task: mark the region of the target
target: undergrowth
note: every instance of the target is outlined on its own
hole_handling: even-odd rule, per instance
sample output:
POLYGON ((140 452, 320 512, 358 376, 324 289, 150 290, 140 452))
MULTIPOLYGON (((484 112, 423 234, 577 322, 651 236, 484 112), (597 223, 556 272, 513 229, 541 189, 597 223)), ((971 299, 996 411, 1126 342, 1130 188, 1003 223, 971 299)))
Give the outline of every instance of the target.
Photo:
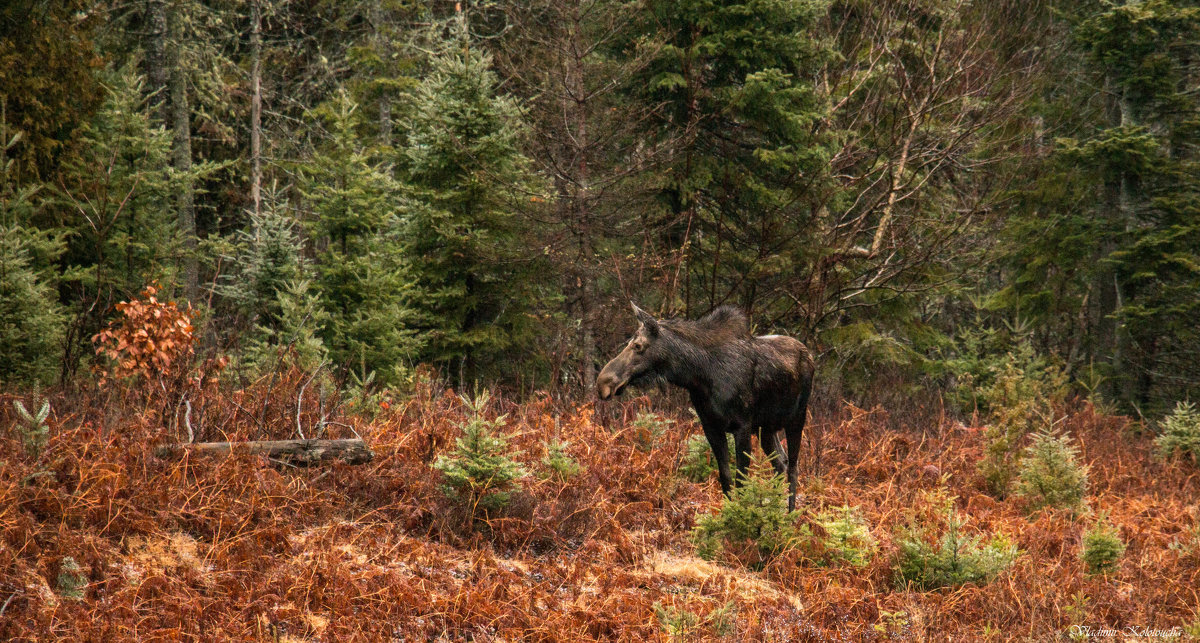
POLYGON ((967 583, 985 584, 1013 565, 1019 553, 1016 544, 1004 534, 971 534, 964 531, 969 520, 954 509, 952 497, 940 493, 931 495, 934 513, 940 520, 930 521, 927 516, 914 515, 897 533, 898 554, 895 569, 897 584, 901 586, 912 584, 924 589, 958 586, 967 583))
POLYGON ((1107 573, 1116 569, 1126 548, 1117 528, 1109 521, 1106 515, 1102 515, 1097 518, 1096 522, 1083 533, 1081 547, 1080 557, 1085 564, 1089 573, 1094 574, 1107 573))
POLYGON ((504 415, 489 420, 483 413, 489 401, 489 394, 485 392, 474 398, 462 398, 470 414, 462 429, 463 436, 455 440, 456 449, 452 454, 439 456, 432 466, 444 474, 446 482, 443 489, 449 498, 465 504, 476 517, 486 517, 487 513, 501 510, 507 506, 518 480, 526 474, 524 467, 512 458, 518 454, 510 450, 508 437, 500 433, 506 422, 504 415))
POLYGON ((724 501, 717 512, 699 517, 693 536, 698 554, 704 559, 714 559, 725 554, 753 569, 760 569, 774 557, 794 545, 801 534, 795 524, 796 514, 787 510, 787 485, 782 475, 777 475, 765 459, 754 458, 752 462, 748 477, 732 490, 730 497, 724 501))
POLYGON ((1061 430, 1089 448, 1088 501, 1120 535, 1128 552, 1102 574, 1089 574, 1080 537, 1093 521, 1057 508, 1026 514, 1023 502, 999 500, 982 490, 975 466, 986 441, 981 432, 948 421, 923 437, 910 420, 881 410, 846 407, 843 415, 813 417, 826 428, 823 476, 807 477, 812 452, 801 454, 804 506, 789 515, 782 483, 762 460, 733 501, 724 501, 712 471, 683 484, 689 448, 683 437, 701 430, 685 411, 657 408, 674 425, 650 439, 633 421, 650 409, 645 397, 595 405, 537 396, 519 403, 501 394, 465 400, 433 378, 415 378, 406 393, 372 391, 374 409, 352 411, 334 392, 317 392, 312 372, 289 367, 246 381, 228 373, 213 385, 205 379, 218 357, 191 354, 159 388, 157 374, 111 377, 105 385, 43 391, 51 409, 40 450, 27 449, 15 400, 36 413, 29 391, 2 395, 0 419, 0 640, 527 640, 531 641, 928 639, 1042 639, 1080 623, 1152 623, 1187 628, 1198 619, 1190 588, 1200 585, 1196 508, 1200 485, 1189 462, 1144 457, 1155 449, 1149 437, 1130 437, 1124 421, 1081 408, 1058 417, 1061 430), (261 456, 159 455, 159 444, 184 441, 291 439, 318 432, 325 438, 363 437, 376 455, 369 464, 295 468, 261 456), (458 441, 473 423, 504 442, 492 454, 534 475, 512 477, 504 488, 465 484, 447 497, 448 475, 433 465, 460 457, 458 441), (483 489, 508 493, 503 509, 472 514, 469 496, 483 489))
POLYGON ((1172 413, 1165 418, 1162 423, 1162 431, 1155 442, 1158 454, 1164 458, 1176 454, 1191 460, 1193 464, 1200 464, 1200 412, 1192 402, 1179 402, 1172 413))
POLYGON ((1088 486, 1088 467, 1079 462, 1079 450, 1068 435, 1048 431, 1037 433, 1024 453, 1015 492, 1025 499, 1030 511, 1036 511, 1045 507, 1059 507, 1078 511, 1083 508, 1088 486))

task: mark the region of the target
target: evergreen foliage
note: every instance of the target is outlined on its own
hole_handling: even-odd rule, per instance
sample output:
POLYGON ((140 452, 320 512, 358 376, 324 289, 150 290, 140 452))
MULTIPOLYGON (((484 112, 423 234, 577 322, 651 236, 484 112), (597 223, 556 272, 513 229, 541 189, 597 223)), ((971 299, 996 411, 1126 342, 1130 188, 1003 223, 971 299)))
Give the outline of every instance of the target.
MULTIPOLYGON (((398 383, 425 340, 412 331, 418 320, 409 303, 420 296, 403 249, 405 211, 399 183, 392 177, 390 168, 372 156, 372 151, 357 132, 361 121, 357 106, 346 91, 311 113, 309 118, 325 128, 326 134, 314 156, 299 165, 300 192, 314 216, 305 223, 318 248, 314 284, 327 321, 321 329, 321 337, 334 363, 356 371, 363 378, 374 371, 380 384, 398 383)), ((306 306, 304 301, 296 301, 298 309, 306 306)))
POLYGON ((787 510, 787 487, 783 475, 777 475, 765 460, 753 459, 748 478, 734 488, 730 496, 724 499, 717 513, 700 516, 692 535, 698 554, 705 559, 713 559, 724 551, 747 552, 752 553, 748 563, 751 568, 760 569, 772 558, 792 546, 803 533, 795 525, 796 514, 787 510))
POLYGON ((1020 459, 1020 449, 1026 435, 1032 431, 1053 425, 1056 406, 1061 403, 1065 390, 1066 377, 1058 368, 1035 356, 1027 343, 1021 343, 1016 352, 1008 353, 1001 362, 990 367, 992 383, 982 396, 980 405, 991 410, 990 424, 985 432, 984 457, 979 461, 978 468, 990 491, 998 497, 1005 497, 1018 471, 1020 459))
POLYGON ((233 363, 268 369, 291 350, 305 369, 328 361, 376 389, 397 385, 422 361, 456 380, 570 388, 589 381, 601 356, 629 330, 606 314, 629 296, 691 318, 722 303, 741 304, 765 332, 787 332, 823 345, 823 382, 861 405, 946 392, 953 413, 990 416, 984 476, 995 495, 1007 494, 1033 412, 1005 360, 1014 359, 1027 382, 1070 376, 1100 407, 1157 416, 1196 394, 1200 375, 1200 179, 1197 153, 1200 10, 1189 0, 1070 5, 779 0, 619 3, 505 2, 457 8, 377 0, 297 8, 271 0, 252 3, 154 2, 97 9, 76 0, 52 4, 15 0, 0 14, 0 197, 6 241, 1 381, 28 382, 74 373, 115 304, 155 281, 205 311, 201 350, 238 338, 233 363), (197 284, 217 284, 216 296, 201 305, 197 284), (280 188, 250 208, 263 185, 280 188))
POLYGON ((64 164, 65 179, 59 191, 68 216, 63 223, 72 232, 66 262, 86 267, 71 274, 89 298, 95 296, 111 300, 135 295, 148 282, 172 283, 178 266, 176 262, 182 247, 173 207, 166 206, 185 185, 219 169, 218 163, 198 163, 185 173, 170 168, 171 134, 154 122, 143 96, 143 79, 129 66, 106 73, 106 98, 93 119, 82 128, 78 142, 79 151, 64 164))
POLYGON ((1117 568, 1126 548, 1117 529, 1106 516, 1101 515, 1094 524, 1085 531, 1082 537, 1080 556, 1086 566, 1089 573, 1096 574, 1111 572, 1117 568))
POLYGON ((676 308, 691 298, 715 307, 744 280, 767 292, 778 285, 788 272, 782 267, 807 265, 816 250, 802 241, 812 239, 810 199, 797 198, 801 193, 821 189, 831 153, 814 126, 825 114, 823 104, 809 79, 825 54, 822 41, 808 36, 824 5, 819 2, 777 0, 731 3, 698 0, 650 2, 645 19, 666 36, 657 58, 644 70, 643 100, 665 105, 658 113, 656 137, 683 140, 663 183, 660 200, 674 215, 681 236, 689 224, 705 231, 691 240, 692 292, 676 294, 685 301, 668 302, 676 308), (797 242, 780 247, 781 238, 797 242))
POLYGON ((89 582, 81 567, 73 557, 67 556, 60 560, 60 569, 57 579, 57 589, 60 596, 67 599, 78 600, 83 599, 83 590, 89 582))
POLYGON ((280 367, 285 361, 306 370, 315 369, 326 360, 327 351, 320 337, 330 317, 312 286, 312 270, 302 255, 303 242, 297 222, 286 213, 285 200, 274 190, 265 190, 262 208, 258 214, 250 213, 249 229, 238 232, 234 246, 236 253, 228 258, 235 268, 219 289, 251 327, 244 340, 243 363, 259 372, 280 367))
POLYGON ((1193 403, 1184 401, 1177 404, 1173 412, 1164 418, 1162 425, 1162 431, 1155 441, 1158 453, 1161 457, 1168 457, 1177 453, 1191 459, 1193 463, 1200 463, 1200 412, 1193 403))
POLYGON ((827 533, 821 543, 835 561, 842 561, 856 567, 864 567, 869 564, 877 549, 877 543, 859 510, 848 505, 830 509, 817 516, 817 521, 827 533))
POLYGON ((307 280, 285 282, 282 290, 276 290, 274 305, 278 307, 278 316, 273 324, 256 324, 243 350, 245 363, 258 372, 266 372, 288 365, 293 365, 303 370, 310 371, 327 362, 328 351, 320 338, 329 319, 329 315, 311 288, 311 282, 307 280))
POLYGON ((266 189, 263 199, 263 206, 259 213, 249 213, 248 228, 236 232, 235 241, 236 254, 228 258, 236 271, 228 274, 220 290, 251 323, 271 328, 278 326, 282 314, 279 294, 287 289, 289 284, 302 280, 306 276, 302 253, 302 240, 297 222, 288 215, 283 196, 266 189))
POLYGON ((19 227, 6 225, 0 220, 0 383, 11 385, 34 382, 48 382, 57 375, 61 361, 66 319, 48 280, 34 268, 31 247, 40 245, 54 255, 61 249, 61 242, 19 227))
POLYGON ((491 368, 496 360, 518 347, 526 347, 533 339, 529 311, 538 291, 530 257, 522 250, 522 222, 515 202, 528 199, 532 177, 519 147, 522 113, 512 99, 499 95, 490 57, 481 52, 469 39, 463 15, 453 24, 454 41, 430 61, 430 72, 413 91, 411 113, 400 168, 414 204, 402 221, 403 250, 422 289, 412 299, 418 327, 427 341, 420 353, 422 359, 457 370, 459 376, 474 376, 491 368))
POLYGON ((46 423, 51 409, 49 400, 44 400, 36 413, 31 413, 20 400, 13 400, 13 406, 23 426, 19 427, 20 437, 27 454, 33 458, 37 458, 40 454, 45 445, 49 435, 49 428, 46 423))
POLYGON ((1025 499, 1031 512, 1045 507, 1063 507, 1077 510, 1082 508, 1088 485, 1088 467, 1078 462, 1079 450, 1068 435, 1055 433, 1050 430, 1036 433, 1030 446, 1026 448, 1020 467, 1019 478, 1016 487, 1016 493, 1025 499))
POLYGON ((483 416, 490 395, 486 391, 473 399, 462 398, 471 415, 463 426, 463 436, 456 440, 456 450, 452 456, 441 455, 432 466, 444 474, 446 482, 443 489, 448 497, 467 506, 476 517, 484 517, 507 506, 512 492, 526 473, 524 467, 511 458, 517 454, 509 449, 507 438, 500 432, 506 422, 503 415, 490 420, 483 416))
POLYGON ((65 0, 49 3, 32 0, 13 0, 0 6, 0 118, 10 135, 20 131, 25 144, 6 149, 8 160, 15 161, 6 174, 6 182, 11 179, 14 185, 25 187, 53 180, 67 151, 73 149, 78 130, 101 103, 104 94, 97 71, 105 62, 95 51, 93 36, 102 23, 103 12, 92 11, 93 5, 86 0, 65 0))
MULTIPOLYGON (((686 442, 684 456, 678 472, 681 476, 693 482, 701 483, 712 478, 717 470, 717 465, 707 438, 701 433, 690 437, 686 442)), ((727 448, 730 454, 730 462, 735 462, 733 437, 730 433, 726 440, 727 448)))
POLYGON ((1015 544, 1001 534, 993 535, 985 541, 982 535, 967 535, 962 532, 967 520, 956 513, 951 505, 947 503, 942 535, 934 546, 930 541, 935 537, 934 526, 911 522, 901 528, 896 540, 899 552, 895 569, 896 583, 902 586, 911 583, 922 589, 958 586, 967 583, 983 584, 989 582, 1012 565, 1019 553, 1015 544))
POLYGON ((550 475, 560 481, 565 481, 581 472, 581 467, 577 460, 567 452, 568 443, 557 440, 553 440, 546 445, 547 453, 542 462, 550 475))
POLYGON ((1043 336, 1064 346, 1075 365, 1100 364, 1108 381, 1107 394, 1128 408, 1161 410, 1167 400, 1183 398, 1195 390, 1195 351, 1200 308, 1193 294, 1200 283, 1200 239, 1196 216, 1200 184, 1195 146, 1183 142, 1196 134, 1197 98, 1185 79, 1193 78, 1200 9, 1175 0, 1152 0, 1148 2, 1084 4, 1063 12, 1071 47, 1062 57, 1063 64, 1048 71, 1043 109, 1051 125, 1073 133, 1054 142, 1023 194, 1025 211, 1011 220, 1013 276, 998 300, 1027 315, 1041 327, 1043 336))

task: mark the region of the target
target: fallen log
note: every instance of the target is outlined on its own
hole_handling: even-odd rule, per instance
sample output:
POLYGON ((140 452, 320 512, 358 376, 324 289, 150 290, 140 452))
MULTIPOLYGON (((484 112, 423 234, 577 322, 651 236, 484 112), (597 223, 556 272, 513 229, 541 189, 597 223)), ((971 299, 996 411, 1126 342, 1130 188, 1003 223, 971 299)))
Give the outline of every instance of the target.
POLYGON ((296 440, 190 443, 172 444, 158 447, 154 453, 160 458, 179 458, 185 452, 204 454, 228 454, 232 452, 256 454, 260 454, 298 466, 311 466, 337 458, 349 464, 363 464, 373 460, 373 453, 361 439, 339 439, 333 440, 311 439, 296 440))

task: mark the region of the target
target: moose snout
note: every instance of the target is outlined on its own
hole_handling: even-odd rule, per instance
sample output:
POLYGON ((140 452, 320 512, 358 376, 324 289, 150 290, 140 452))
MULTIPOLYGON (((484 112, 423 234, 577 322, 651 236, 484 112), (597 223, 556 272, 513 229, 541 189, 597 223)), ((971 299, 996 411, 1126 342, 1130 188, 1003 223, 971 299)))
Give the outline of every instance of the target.
POLYGON ((611 379, 603 377, 597 380, 597 391, 598 395, 601 400, 606 400, 612 397, 614 389, 613 381, 611 379))

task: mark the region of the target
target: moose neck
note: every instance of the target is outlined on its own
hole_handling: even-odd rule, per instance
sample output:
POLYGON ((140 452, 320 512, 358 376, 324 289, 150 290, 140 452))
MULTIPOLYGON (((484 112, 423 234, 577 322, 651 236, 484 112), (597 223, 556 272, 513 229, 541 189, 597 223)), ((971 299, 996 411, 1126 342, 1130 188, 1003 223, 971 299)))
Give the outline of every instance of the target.
POLYGON ((711 358, 707 350, 683 338, 669 330, 665 330, 659 341, 666 342, 668 360, 661 374, 670 383, 694 392, 711 390, 712 384, 710 372, 711 358))

